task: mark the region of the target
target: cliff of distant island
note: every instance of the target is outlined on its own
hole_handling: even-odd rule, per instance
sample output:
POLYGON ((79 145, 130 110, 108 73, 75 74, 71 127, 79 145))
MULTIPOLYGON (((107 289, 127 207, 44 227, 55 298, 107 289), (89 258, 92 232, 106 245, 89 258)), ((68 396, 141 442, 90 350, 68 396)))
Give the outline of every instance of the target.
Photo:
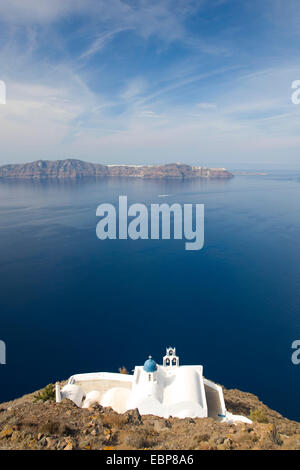
POLYGON ((89 409, 78 408, 74 403, 66 399, 59 403, 54 402, 54 385, 49 385, 43 390, 0 405, 0 450, 14 449, 47 450, 126 450, 144 449, 159 450, 165 449, 188 450, 288 450, 300 449, 300 423, 285 418, 265 405, 254 395, 236 390, 223 390, 227 410, 252 418, 253 424, 236 423, 236 425, 218 422, 211 418, 171 418, 166 419, 151 415, 140 415, 137 409, 118 414, 110 408, 94 405, 89 409))
POLYGON ((58 161, 41 160, 29 163, 19 164, 9 164, 0 167, 0 178, 25 179, 71 178, 94 177, 128 177, 162 179, 174 178, 179 179, 202 178, 229 178, 234 176, 224 168, 209 168, 197 166, 192 166, 180 163, 150 166, 144 165, 106 165, 91 163, 75 159, 57 160, 58 161))

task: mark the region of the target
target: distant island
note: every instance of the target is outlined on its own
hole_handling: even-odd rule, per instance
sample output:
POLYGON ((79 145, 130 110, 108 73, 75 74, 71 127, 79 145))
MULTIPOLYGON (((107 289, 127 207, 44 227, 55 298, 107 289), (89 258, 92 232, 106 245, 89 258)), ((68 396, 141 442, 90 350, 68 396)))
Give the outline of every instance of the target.
POLYGON ((0 167, 0 178, 35 179, 41 179, 56 178, 60 179, 67 178, 98 177, 132 177, 148 179, 166 179, 173 178, 180 179, 203 178, 230 178, 234 175, 224 168, 209 168, 197 166, 192 166, 179 163, 160 165, 106 165, 91 163, 76 159, 66 159, 57 161, 43 160, 39 160, 34 162, 21 164, 8 164, 0 167))

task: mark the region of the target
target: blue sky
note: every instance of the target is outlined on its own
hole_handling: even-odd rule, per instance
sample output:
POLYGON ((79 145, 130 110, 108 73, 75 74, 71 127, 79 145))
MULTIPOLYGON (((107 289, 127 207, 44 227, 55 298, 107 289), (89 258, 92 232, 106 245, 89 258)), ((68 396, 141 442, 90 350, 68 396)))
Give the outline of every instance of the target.
POLYGON ((0 2, 0 79, 5 81, 7 89, 7 105, 0 105, 0 163, 19 162, 43 159, 77 158, 101 163, 153 163, 181 161, 185 163, 236 168, 299 167, 300 133, 300 107, 291 103, 291 82, 300 78, 299 44, 300 5, 298 0, 53 0, 9 0, 0 2))

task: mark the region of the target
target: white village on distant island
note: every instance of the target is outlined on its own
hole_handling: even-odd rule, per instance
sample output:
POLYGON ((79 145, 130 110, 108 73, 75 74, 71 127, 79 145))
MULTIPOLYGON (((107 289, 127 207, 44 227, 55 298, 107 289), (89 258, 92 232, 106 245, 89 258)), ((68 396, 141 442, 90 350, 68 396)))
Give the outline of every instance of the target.
POLYGON ((248 418, 232 414, 226 410, 222 387, 203 377, 203 365, 179 365, 179 358, 174 347, 167 347, 162 366, 157 364, 150 355, 143 366, 136 366, 133 375, 118 373, 108 373, 104 372, 77 374, 70 377, 67 384, 61 389, 57 382, 56 387, 56 401, 60 402, 64 397, 70 399, 79 407, 88 408, 97 403, 105 407, 110 407, 118 413, 123 413, 129 410, 138 408, 140 415, 154 415, 166 418, 170 417, 185 418, 202 418, 211 417, 217 420, 227 422, 251 422, 248 418))

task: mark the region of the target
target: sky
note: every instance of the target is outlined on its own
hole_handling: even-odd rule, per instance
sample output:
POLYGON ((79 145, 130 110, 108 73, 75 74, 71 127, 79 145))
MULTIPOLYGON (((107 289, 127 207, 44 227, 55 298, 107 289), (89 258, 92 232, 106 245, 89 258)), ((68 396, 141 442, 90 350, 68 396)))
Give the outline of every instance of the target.
POLYGON ((0 164, 15 163, 45 159, 77 158, 88 161, 102 163, 154 164, 176 162, 233 169, 300 168, 300 106, 292 103, 292 82, 300 79, 300 4, 297 0, 36 0, 0 0, 0 79, 6 84, 6 104, 0 104, 0 164))

